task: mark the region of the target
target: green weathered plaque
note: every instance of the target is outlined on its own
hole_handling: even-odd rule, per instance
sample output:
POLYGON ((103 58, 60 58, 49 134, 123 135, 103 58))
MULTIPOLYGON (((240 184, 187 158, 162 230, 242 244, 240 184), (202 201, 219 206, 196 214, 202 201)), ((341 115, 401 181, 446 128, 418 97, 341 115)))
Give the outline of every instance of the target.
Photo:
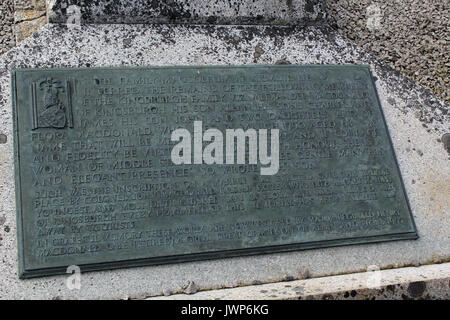
POLYGON ((388 133, 370 71, 367 66, 307 66, 283 66, 107 68, 81 69, 24 69, 12 71, 12 81, 14 109, 17 210, 20 276, 25 278, 66 272, 67 266, 76 265, 84 271, 167 263, 401 239, 416 239, 417 235, 388 133))

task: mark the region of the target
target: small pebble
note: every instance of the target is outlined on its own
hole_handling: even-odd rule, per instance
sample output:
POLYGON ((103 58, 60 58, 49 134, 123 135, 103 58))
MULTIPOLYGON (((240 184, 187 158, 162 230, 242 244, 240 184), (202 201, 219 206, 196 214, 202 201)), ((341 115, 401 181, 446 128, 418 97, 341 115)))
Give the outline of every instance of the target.
POLYGON ((308 279, 310 277, 309 270, 305 267, 303 267, 300 271, 301 279, 308 279))
POLYGON ((184 288, 184 293, 187 294, 193 294, 197 292, 198 290, 194 282, 193 281, 189 281, 187 285, 184 288))
POLYGON ((286 275, 283 279, 283 281, 293 281, 294 279, 294 277, 292 276, 286 275))
POLYGON ((171 290, 167 289, 166 288, 163 292, 163 295, 166 296, 171 296, 173 293, 171 290))

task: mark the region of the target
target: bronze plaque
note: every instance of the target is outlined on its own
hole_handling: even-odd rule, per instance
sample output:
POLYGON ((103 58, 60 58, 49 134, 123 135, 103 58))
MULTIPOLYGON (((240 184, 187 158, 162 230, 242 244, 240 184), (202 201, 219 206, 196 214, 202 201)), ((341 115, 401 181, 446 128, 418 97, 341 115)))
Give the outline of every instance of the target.
POLYGON ((232 66, 64 69, 21 69, 12 71, 12 85, 15 137, 15 167, 20 276, 24 278, 65 273, 68 266, 76 265, 86 271, 177 262, 342 245, 418 238, 370 70, 367 66, 355 65, 302 66, 298 65, 264 66, 232 66))

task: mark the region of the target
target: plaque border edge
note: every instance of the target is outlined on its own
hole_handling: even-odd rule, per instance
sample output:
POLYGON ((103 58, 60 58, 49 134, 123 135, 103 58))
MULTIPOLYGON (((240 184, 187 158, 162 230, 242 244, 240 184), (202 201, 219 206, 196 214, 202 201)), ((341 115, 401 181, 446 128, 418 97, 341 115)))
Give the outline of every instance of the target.
MULTIPOLYGON (((373 74, 369 64, 331 64, 327 65, 315 64, 296 64, 286 65, 264 64, 242 65, 230 66, 237 68, 272 67, 285 68, 294 67, 347 67, 360 68, 368 72, 387 135, 396 169, 400 178, 400 182, 408 210, 413 231, 401 233, 379 235, 366 237, 358 237, 310 242, 295 243, 280 245, 215 251, 158 257, 131 259, 109 262, 102 262, 86 264, 80 264, 82 272, 87 272, 137 267, 210 260, 214 259, 229 258, 265 254, 272 254, 302 250, 362 244, 370 244, 388 241, 407 240, 414 240, 419 238, 417 228, 411 208, 409 199, 398 162, 396 153, 389 130, 373 74)), ((23 72, 46 71, 72 71, 79 70, 86 71, 91 69, 104 70, 119 70, 124 67, 113 67, 76 67, 70 68, 66 67, 50 68, 14 68, 10 71, 13 131, 14 143, 14 164, 17 235, 18 259, 18 274, 20 279, 25 279, 66 274, 66 266, 36 269, 26 269, 24 250, 23 214, 21 205, 22 191, 19 146, 19 124, 17 98, 17 85, 16 81, 17 71, 23 72)), ((219 68, 229 68, 229 65, 188 66, 126 66, 127 69, 167 69, 184 68, 188 69, 219 68)))
MULTIPOLYGON (((279 245, 249 248, 214 251, 177 255, 134 259, 106 262, 83 264, 78 265, 82 273, 86 272, 105 271, 127 268, 146 267, 179 263, 189 263, 199 261, 205 261, 217 259, 232 258, 236 258, 248 256, 283 253, 304 250, 310 250, 327 248, 341 246, 346 246, 362 244, 370 245, 371 244, 389 241, 414 240, 418 238, 417 232, 406 232, 404 233, 399 233, 366 237, 351 238, 327 240, 279 245)), ((68 266, 60 266, 40 269, 24 270, 21 275, 21 279, 27 279, 39 277, 46 277, 67 274, 66 270, 68 266)))
POLYGON ((22 200, 21 202, 22 194, 22 189, 20 165, 19 128, 19 118, 18 114, 19 112, 17 104, 17 96, 16 69, 12 69, 10 74, 11 88, 11 98, 13 127, 14 149, 13 153, 14 157, 14 168, 15 190, 16 223, 18 256, 18 274, 20 279, 25 278, 28 271, 26 270, 25 265, 24 243, 23 234, 24 236, 23 227, 22 200))
POLYGON ((401 187, 404 197, 408 211, 412 226, 413 230, 417 237, 416 239, 419 238, 417 226, 414 219, 413 212, 411 208, 410 201, 404 183, 403 175, 398 162, 398 158, 397 153, 394 147, 392 139, 386 119, 384 111, 382 105, 381 100, 379 96, 375 78, 372 73, 369 65, 365 65, 367 68, 370 79, 376 98, 377 102, 382 118, 384 125, 385 132, 387 136, 390 147, 395 165, 395 169, 396 169, 399 177, 401 187))

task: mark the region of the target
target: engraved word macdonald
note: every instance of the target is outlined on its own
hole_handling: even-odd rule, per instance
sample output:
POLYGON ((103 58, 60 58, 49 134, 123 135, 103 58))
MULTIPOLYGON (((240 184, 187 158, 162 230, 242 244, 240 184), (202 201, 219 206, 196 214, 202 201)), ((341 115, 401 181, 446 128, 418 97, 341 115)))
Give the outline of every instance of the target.
POLYGON ((19 69, 12 72, 18 243, 19 253, 19 275, 23 278, 65 273, 67 266, 76 265, 85 271, 178 262, 392 240, 415 239, 417 235, 371 74, 367 66, 328 66, 262 65, 256 66, 59 69, 19 69), (183 144, 191 162, 173 163, 172 152, 180 146, 180 139, 171 139, 176 129, 184 129, 192 135, 183 144), (232 148, 227 139, 227 129, 244 135, 235 139, 232 148), (208 133, 213 133, 223 144, 210 145, 208 133), (266 142, 250 138, 266 137, 266 142), (227 154, 233 155, 233 162, 227 160, 227 154))

